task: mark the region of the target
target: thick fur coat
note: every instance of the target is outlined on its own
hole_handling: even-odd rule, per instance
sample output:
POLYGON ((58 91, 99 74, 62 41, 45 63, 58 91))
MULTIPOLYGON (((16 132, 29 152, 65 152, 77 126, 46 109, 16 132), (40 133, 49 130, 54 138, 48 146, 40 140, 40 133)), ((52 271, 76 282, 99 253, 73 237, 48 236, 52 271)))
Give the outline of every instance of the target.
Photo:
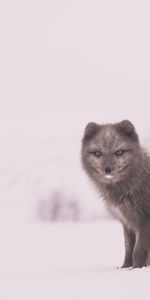
POLYGON ((150 158, 146 152, 140 144, 138 136, 132 122, 125 120, 119 123, 102 125, 94 123, 90 123, 86 126, 82 142, 81 156, 83 168, 95 184, 98 190, 103 198, 106 205, 111 214, 121 222, 123 226, 125 242, 125 258, 122 267, 133 267, 133 268, 146 266, 149 263, 148 258, 150 251, 150 158))

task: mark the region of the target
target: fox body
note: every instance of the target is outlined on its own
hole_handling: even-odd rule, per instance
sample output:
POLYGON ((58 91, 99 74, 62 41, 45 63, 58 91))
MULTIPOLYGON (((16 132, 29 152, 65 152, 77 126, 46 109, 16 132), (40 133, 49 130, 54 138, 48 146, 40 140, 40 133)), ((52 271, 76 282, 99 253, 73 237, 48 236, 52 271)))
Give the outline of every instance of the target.
POLYGON ((95 123, 90 123, 86 126, 82 142, 82 147, 81 154, 82 164, 84 169, 95 184, 103 199, 110 213, 122 223, 123 227, 125 243, 125 258, 122 267, 133 267, 133 268, 146 266, 149 262, 148 259, 150 252, 150 158, 146 152, 140 144, 138 136, 132 122, 125 120, 121 122, 113 124, 100 125, 95 123))

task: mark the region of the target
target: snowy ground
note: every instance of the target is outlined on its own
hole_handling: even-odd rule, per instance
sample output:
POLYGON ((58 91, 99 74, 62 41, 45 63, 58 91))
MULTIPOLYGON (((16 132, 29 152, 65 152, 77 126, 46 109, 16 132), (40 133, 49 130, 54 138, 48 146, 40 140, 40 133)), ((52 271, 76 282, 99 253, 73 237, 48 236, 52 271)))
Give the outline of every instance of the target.
POLYGON ((86 180, 86 176, 81 172, 80 157, 80 139, 77 135, 75 140, 67 137, 62 140, 57 137, 50 137, 47 133, 36 136, 32 134, 22 135, 16 132, 8 135, 4 133, 1 137, 0 163, 0 299, 5 300, 75 300, 124 299, 149 299, 149 288, 150 268, 144 268, 140 270, 124 270, 116 269, 123 263, 124 250, 122 228, 117 222, 108 220, 91 223, 76 223, 51 224, 38 222, 37 213, 38 201, 49 197, 52 191, 61 191, 65 196, 73 195, 82 202, 82 213, 88 216, 87 209, 90 215, 92 211, 101 212, 101 200, 94 193, 94 189, 86 180))
POLYGON ((90 214, 93 210, 101 212, 101 199, 96 198, 93 190, 86 181, 86 175, 82 175, 79 157, 79 145, 71 144, 68 155, 66 155, 66 144, 46 138, 40 139, 12 135, 12 137, 3 135, 0 154, 1 166, 0 194, 1 192, 0 212, 0 299, 5 300, 60 300, 81 300, 135 299, 149 299, 149 286, 150 268, 145 268, 138 270, 124 270, 116 269, 123 263, 124 250, 122 228, 117 222, 109 220, 91 223, 40 223, 37 219, 37 205, 39 198, 44 199, 54 190, 59 190, 68 195, 73 195, 83 201, 82 211, 86 213, 88 208, 90 214))
POLYGON ((68 199, 80 200, 82 220, 90 220, 91 216, 103 215, 101 201, 81 170, 80 157, 81 140, 85 126, 90 121, 101 123, 121 121, 123 119, 129 119, 134 123, 141 138, 148 146, 150 122, 149 118, 150 80, 149 76, 150 62, 150 45, 148 37, 150 24, 149 11, 149 1, 143 5, 134 1, 87 1, 83 0, 77 1, 1 1, 1 63, 0 74, 1 82, 0 97, 1 101, 0 118, 0 300, 55 300, 140 299, 149 299, 149 268, 138 270, 122 270, 115 268, 122 264, 124 252, 122 230, 118 223, 110 221, 101 221, 97 223, 67 224, 56 224, 38 223, 38 204, 50 198, 53 192, 59 192, 68 199))
POLYGON ((124 253, 122 231, 121 226, 116 222, 104 221, 99 223, 67 224, 47 224, 13 225, 1 226, 0 231, 0 238, 1 242, 0 251, 0 299, 7 300, 45 300, 49 299, 56 300, 77 300, 84 299, 89 300, 106 299, 149 299, 149 287, 150 269, 146 268, 133 270, 128 270, 116 269, 122 262, 124 253))

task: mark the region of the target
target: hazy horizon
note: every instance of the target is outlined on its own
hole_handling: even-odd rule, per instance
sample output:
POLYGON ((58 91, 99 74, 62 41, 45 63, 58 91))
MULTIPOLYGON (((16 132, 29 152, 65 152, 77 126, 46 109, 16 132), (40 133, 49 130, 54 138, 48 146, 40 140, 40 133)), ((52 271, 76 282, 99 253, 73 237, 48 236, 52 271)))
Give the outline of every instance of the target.
POLYGON ((130 119, 142 132, 150 127, 149 112, 150 88, 150 51, 149 30, 150 26, 149 11, 150 5, 148 1, 138 2, 133 0, 124 2, 114 1, 84 1, 45 1, 37 2, 32 0, 24 2, 12 1, 7 3, 3 1, 1 9, 1 103, 0 117, 2 126, 10 133, 20 127, 25 132, 24 123, 33 134, 39 129, 48 133, 59 135, 59 126, 65 135, 67 130, 75 132, 79 137, 87 121, 108 122, 114 122, 126 118, 130 119))

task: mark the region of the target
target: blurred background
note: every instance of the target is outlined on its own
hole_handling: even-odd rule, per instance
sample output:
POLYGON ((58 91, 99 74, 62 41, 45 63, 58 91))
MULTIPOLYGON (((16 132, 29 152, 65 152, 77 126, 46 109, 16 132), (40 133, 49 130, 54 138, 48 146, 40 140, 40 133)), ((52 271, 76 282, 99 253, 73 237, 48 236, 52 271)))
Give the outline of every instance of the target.
POLYGON ((92 121, 100 123, 117 122, 123 119, 130 119, 135 125, 140 136, 141 141, 149 150, 150 130, 150 114, 149 110, 150 92, 150 47, 149 30, 150 26, 149 9, 149 2, 131 0, 123 1, 73 0, 29 1, 2 1, 0 5, 0 39, 1 43, 0 52, 0 126, 0 222, 29 222, 74 221, 92 221, 107 217, 101 201, 95 189, 82 170, 80 160, 81 141, 84 128, 88 122, 92 121))

